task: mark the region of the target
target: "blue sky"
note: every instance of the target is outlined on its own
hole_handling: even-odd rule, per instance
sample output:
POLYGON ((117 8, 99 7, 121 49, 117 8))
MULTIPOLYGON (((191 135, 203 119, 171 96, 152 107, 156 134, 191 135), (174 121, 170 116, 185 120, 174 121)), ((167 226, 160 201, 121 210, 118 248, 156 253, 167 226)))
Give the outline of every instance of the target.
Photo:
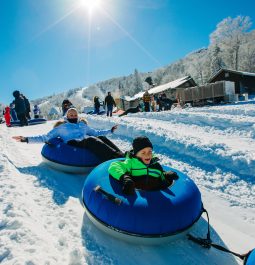
POLYGON ((132 74, 136 68, 140 72, 147 72, 175 61, 183 57, 187 54, 202 47, 207 47, 209 43, 209 35, 216 29, 216 25, 225 18, 229 16, 233 18, 239 15, 250 17, 255 24, 255 4, 254 0, 232 1, 208 1, 205 6, 204 1, 198 0, 191 1, 175 0, 102 0, 102 5, 89 13, 84 2, 88 0, 0 0, 0 102, 7 104, 12 100, 12 94, 13 90, 19 90, 30 99, 34 99, 60 92, 73 88, 80 87, 115 77, 132 74))

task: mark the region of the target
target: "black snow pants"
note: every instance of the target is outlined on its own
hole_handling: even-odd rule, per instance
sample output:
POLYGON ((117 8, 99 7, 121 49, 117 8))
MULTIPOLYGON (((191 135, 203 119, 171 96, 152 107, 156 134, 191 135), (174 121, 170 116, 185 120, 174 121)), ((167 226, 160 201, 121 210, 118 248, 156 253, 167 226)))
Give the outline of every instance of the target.
POLYGON ((82 148, 86 148, 88 149, 95 154, 104 161, 110 160, 112 159, 124 157, 124 155, 122 151, 112 142, 106 137, 104 136, 99 136, 97 137, 91 136, 81 141, 72 140, 68 141, 68 144, 74 146, 82 148))

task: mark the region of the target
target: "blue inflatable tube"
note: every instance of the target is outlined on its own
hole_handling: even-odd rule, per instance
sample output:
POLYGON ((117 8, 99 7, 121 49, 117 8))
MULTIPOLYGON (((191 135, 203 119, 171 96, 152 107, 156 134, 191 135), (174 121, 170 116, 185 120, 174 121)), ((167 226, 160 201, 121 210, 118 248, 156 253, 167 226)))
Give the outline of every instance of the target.
MULTIPOLYGON (((97 115, 103 115, 107 112, 103 110, 101 111, 98 112, 100 113, 97 113, 97 115)), ((90 111, 85 114, 92 114, 90 115, 95 114, 96 114, 94 111, 90 111)))
MULTIPOLYGON (((42 124, 47 122, 47 120, 42 118, 36 118, 38 119, 34 119, 28 120, 28 125, 33 125, 42 124)), ((11 127, 21 126, 20 125, 20 121, 18 120, 16 121, 11 121, 11 127)))
POLYGON ((121 190, 121 187, 118 181, 110 177, 108 173, 108 167, 113 160, 102 163, 96 167, 88 176, 85 181, 82 193, 82 199, 86 213, 93 223, 101 229, 111 235, 124 240, 144 244, 156 244, 168 241, 175 237, 183 236, 198 220, 202 213, 202 204, 200 192, 194 182, 186 175, 174 169, 164 166, 164 170, 172 170, 178 173, 179 179, 166 189, 157 191, 152 191, 136 190, 136 194, 131 196, 124 195, 121 190))
POLYGON ((92 170, 96 166, 102 162, 96 155, 87 149, 75 147, 64 143, 60 138, 52 138, 48 143, 43 146, 41 153, 43 159, 45 163, 46 163, 51 167, 58 170, 67 172, 72 173, 86 173, 92 170))
POLYGON ((255 249, 253 249, 250 253, 247 259, 244 263, 244 265, 255 265, 255 249))

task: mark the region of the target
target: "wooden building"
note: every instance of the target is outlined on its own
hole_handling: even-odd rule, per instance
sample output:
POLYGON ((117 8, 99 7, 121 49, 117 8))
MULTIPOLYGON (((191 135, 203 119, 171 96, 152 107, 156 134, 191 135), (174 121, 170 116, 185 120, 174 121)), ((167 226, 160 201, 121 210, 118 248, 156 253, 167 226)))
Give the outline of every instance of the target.
MULTIPOLYGON (((158 96, 163 93, 165 93, 167 97, 173 100, 174 101, 176 101, 177 96, 177 92, 186 88, 196 86, 196 84, 192 77, 188 76, 183 77, 162 85, 157 86, 149 89, 148 91, 150 95, 153 95, 158 96)), ((136 107, 142 99, 143 95, 145 91, 142 91, 132 97, 125 96, 120 99, 117 99, 117 104, 121 109, 125 110, 131 107, 136 107)))
POLYGON ((214 103, 225 102, 234 102, 236 98, 235 95, 235 86, 234 82, 226 81, 218 81, 218 82, 206 84, 199 86, 182 89, 177 90, 177 96, 181 103, 183 104, 187 103, 191 103, 192 106, 202 106, 208 104, 208 102, 214 103))
POLYGON ((226 69, 220 69, 216 74, 209 79, 208 83, 214 83, 218 81, 231 81, 235 83, 235 93, 238 94, 242 94, 246 93, 250 94, 255 93, 255 73, 253 73, 238 71, 226 69))

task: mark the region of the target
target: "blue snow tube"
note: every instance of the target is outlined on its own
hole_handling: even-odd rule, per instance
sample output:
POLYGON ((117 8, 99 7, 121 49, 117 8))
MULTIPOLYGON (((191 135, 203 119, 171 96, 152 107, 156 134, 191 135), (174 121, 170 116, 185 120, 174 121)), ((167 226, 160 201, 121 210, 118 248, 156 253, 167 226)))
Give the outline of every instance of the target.
POLYGON ((202 204, 200 191, 192 180, 186 175, 174 169, 164 166, 165 171, 171 170, 177 172, 179 176, 178 180, 174 182, 172 186, 163 190, 155 191, 136 190, 136 194, 129 196, 123 194, 119 182, 111 177, 109 177, 108 170, 110 164, 113 160, 102 163, 96 167, 86 178, 82 193, 82 198, 86 213, 93 223, 104 231, 118 238, 128 241, 145 244, 156 244, 172 240, 172 238, 183 236, 198 220, 202 213, 202 204))
POLYGON ((86 173, 92 170, 96 166, 102 162, 96 155, 89 150, 84 148, 75 147, 67 144, 63 142, 60 138, 53 138, 43 146, 41 153, 44 161, 50 166, 55 169, 71 173, 86 173))
POLYGON ((255 249, 253 249, 250 253, 247 259, 246 261, 245 259, 244 265, 254 265, 255 263, 255 249))
MULTIPOLYGON (((47 122, 47 120, 43 118, 38 118, 34 119, 28 120, 28 125, 33 125, 42 124, 47 122)), ((20 125, 20 121, 18 120, 16 121, 11 121, 11 127, 21 126, 20 125)))

